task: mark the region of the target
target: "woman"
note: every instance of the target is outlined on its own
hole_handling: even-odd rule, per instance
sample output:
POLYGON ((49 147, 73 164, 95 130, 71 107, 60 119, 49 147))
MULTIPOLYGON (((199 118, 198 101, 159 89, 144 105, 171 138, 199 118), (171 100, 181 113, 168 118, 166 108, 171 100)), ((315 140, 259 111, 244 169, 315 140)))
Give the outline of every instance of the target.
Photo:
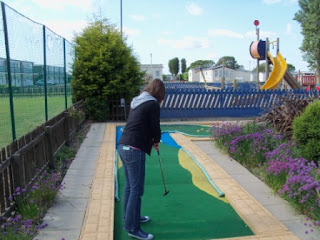
POLYGON ((165 87, 163 83, 160 79, 155 79, 146 86, 143 92, 132 100, 130 108, 130 112, 128 120, 121 137, 119 141, 118 150, 122 162, 125 175, 124 211, 124 230, 128 231, 128 235, 135 238, 145 240, 153 239, 153 235, 145 232, 140 228, 140 223, 150 221, 150 217, 146 216, 141 216, 141 198, 144 191, 145 169, 145 154, 150 155, 152 147, 158 151, 161 136, 160 121, 160 104, 163 100, 165 96, 165 87))

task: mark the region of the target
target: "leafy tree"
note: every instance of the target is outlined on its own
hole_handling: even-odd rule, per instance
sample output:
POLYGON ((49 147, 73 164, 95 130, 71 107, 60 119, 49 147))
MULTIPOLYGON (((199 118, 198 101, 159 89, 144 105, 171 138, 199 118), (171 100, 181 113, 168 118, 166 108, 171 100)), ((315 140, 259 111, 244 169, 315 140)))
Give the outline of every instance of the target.
POLYGON ((234 57, 232 56, 223 56, 225 57, 221 57, 216 64, 216 66, 223 65, 226 67, 233 69, 236 69, 234 70, 241 68, 243 68, 243 66, 238 64, 234 57))
POLYGON ((183 59, 181 59, 181 73, 184 73, 186 70, 186 61, 183 57, 183 59))
POLYGON ((85 104, 87 117, 91 119, 102 121, 106 120, 108 111, 108 100, 115 98, 124 97, 129 100, 139 92, 139 88, 143 81, 144 73, 140 71, 139 63, 131 48, 127 46, 125 39, 122 39, 118 30, 113 26, 108 24, 107 20, 103 19, 94 19, 83 31, 75 37, 75 59, 73 65, 73 78, 72 82, 73 94, 73 101, 85 100, 85 104))
POLYGON ((190 64, 190 65, 187 69, 186 71, 188 71, 193 68, 200 68, 198 67, 207 68, 212 66, 216 63, 214 61, 210 60, 198 60, 194 62, 190 64))
POLYGON ((287 65, 287 70, 290 72, 294 72, 296 68, 295 67, 295 66, 289 63, 287 65))
POLYGON ((177 75, 179 71, 179 60, 176 56, 176 58, 174 58, 170 60, 169 61, 169 71, 172 75, 177 76, 177 75))
POLYGON ((182 75, 182 79, 186 81, 188 81, 188 72, 184 72, 182 75))
MULTIPOLYGON (((264 73, 265 72, 266 64, 265 63, 261 63, 260 65, 259 63, 259 72, 263 72, 264 73)), ((273 71, 272 70, 272 65, 269 65, 269 72, 273 71)), ((252 72, 256 72, 256 66, 252 71, 252 72)))
POLYGON ((301 26, 302 32, 301 32, 304 37, 300 50, 304 52, 303 58, 307 61, 311 69, 315 69, 319 75, 320 69, 320 23, 319 25, 320 19, 320 0, 300 0, 298 1, 300 9, 295 15, 294 20, 298 21, 301 26))

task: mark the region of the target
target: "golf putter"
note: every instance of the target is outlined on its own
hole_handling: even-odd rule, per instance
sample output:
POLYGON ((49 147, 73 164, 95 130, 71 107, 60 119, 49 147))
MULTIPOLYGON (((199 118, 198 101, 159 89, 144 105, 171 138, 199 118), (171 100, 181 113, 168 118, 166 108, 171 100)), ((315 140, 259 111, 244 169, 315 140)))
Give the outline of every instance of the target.
POLYGON ((165 192, 164 192, 163 196, 165 196, 169 193, 169 189, 168 191, 166 187, 165 180, 163 170, 162 164, 161 162, 160 153, 158 149, 157 151, 158 157, 160 165, 161 172, 162 176, 163 183, 165 192))

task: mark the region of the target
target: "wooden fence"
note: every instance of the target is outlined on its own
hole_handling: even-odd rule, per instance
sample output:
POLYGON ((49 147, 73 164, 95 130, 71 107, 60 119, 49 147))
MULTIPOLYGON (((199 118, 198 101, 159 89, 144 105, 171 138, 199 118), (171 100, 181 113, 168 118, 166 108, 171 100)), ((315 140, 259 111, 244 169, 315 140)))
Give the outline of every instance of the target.
POLYGON ((12 206, 9 200, 9 198, 17 187, 23 188, 34 179, 41 170, 47 167, 53 167, 55 159, 55 155, 64 144, 69 144, 70 138, 83 122, 85 119, 82 110, 83 104, 81 102, 74 105, 68 109, 19 139, 1 150, 0 155, 0 216, 10 213, 12 206))
POLYGON ((125 105, 121 105, 120 99, 113 99, 107 102, 109 102, 109 107, 108 120, 111 121, 126 121, 126 120, 128 117, 129 112, 130 108, 130 104, 131 100, 125 100, 125 105))

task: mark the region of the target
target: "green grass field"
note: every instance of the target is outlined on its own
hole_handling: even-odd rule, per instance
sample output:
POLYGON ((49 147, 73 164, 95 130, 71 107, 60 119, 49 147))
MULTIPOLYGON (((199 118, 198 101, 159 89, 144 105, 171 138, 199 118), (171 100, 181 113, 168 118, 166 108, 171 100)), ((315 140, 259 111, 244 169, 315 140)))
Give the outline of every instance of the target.
MULTIPOLYGON (((45 122, 45 101, 44 96, 42 97, 36 96, 38 97, 18 97, 14 98, 14 113, 15 121, 16 135, 17 139, 22 136, 26 134, 45 122)), ((9 100, 8 98, 0 98, 0 148, 4 147, 12 142, 12 135, 11 120, 9 100)), ((61 112, 65 109, 65 100, 64 96, 58 96, 54 97, 48 97, 48 120, 55 116, 61 112)), ((72 105, 71 100, 71 96, 69 96, 67 102, 68 100, 68 107, 72 105)))

